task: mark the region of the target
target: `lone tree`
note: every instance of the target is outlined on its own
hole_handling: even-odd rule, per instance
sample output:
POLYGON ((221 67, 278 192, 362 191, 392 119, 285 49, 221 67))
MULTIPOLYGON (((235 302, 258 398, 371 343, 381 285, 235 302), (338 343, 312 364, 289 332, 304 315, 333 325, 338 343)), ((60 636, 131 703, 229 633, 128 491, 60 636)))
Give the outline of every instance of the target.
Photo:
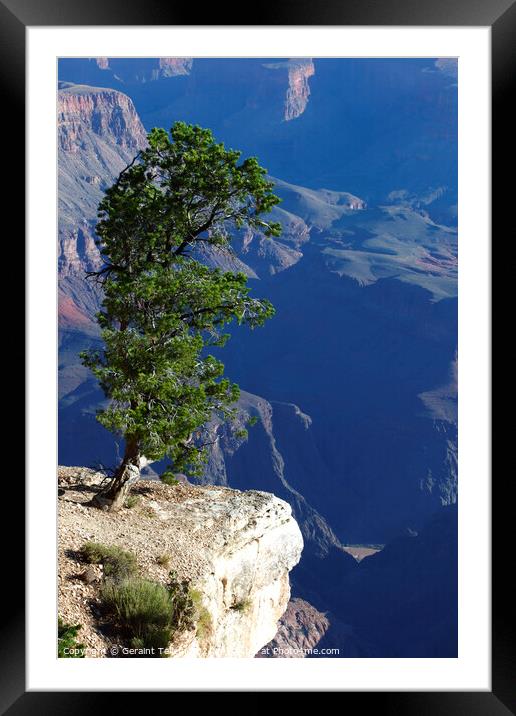
POLYGON ((132 484, 139 478, 142 456, 155 461, 168 456, 170 464, 162 477, 166 479, 175 472, 198 474, 206 457, 201 428, 214 416, 232 417, 240 389, 223 376, 224 365, 206 351, 213 346, 223 346, 229 337, 223 327, 233 319, 254 329, 275 313, 269 301, 251 298, 246 275, 210 267, 198 261, 201 247, 230 251, 231 233, 241 228, 258 228, 270 237, 280 235, 280 225, 266 220, 266 216, 279 201, 256 158, 240 159, 241 153, 216 142, 210 130, 177 122, 169 132, 153 128, 148 137, 148 148, 140 152, 108 191, 99 206, 98 243, 103 261, 102 269, 86 274, 101 283, 104 299, 97 318, 102 331, 103 349, 81 352, 82 363, 92 370, 109 401, 108 408, 99 411, 97 418, 104 427, 124 438, 125 448, 123 458, 108 486, 99 495, 96 502, 116 510, 122 506, 132 484))

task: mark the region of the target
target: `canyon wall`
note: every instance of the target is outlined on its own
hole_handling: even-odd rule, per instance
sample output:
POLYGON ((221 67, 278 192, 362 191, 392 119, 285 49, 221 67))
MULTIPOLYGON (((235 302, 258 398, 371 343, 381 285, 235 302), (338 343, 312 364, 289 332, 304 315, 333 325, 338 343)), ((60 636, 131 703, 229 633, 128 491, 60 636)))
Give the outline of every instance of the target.
POLYGON ((95 331, 91 318, 98 308, 99 297, 95 285, 85 280, 85 271, 98 269, 102 262, 96 245, 94 228, 97 220, 97 208, 105 191, 146 143, 146 132, 129 97, 116 90, 81 86, 62 83, 58 92, 57 118, 58 136, 58 258, 59 284, 59 323, 61 328, 95 331))

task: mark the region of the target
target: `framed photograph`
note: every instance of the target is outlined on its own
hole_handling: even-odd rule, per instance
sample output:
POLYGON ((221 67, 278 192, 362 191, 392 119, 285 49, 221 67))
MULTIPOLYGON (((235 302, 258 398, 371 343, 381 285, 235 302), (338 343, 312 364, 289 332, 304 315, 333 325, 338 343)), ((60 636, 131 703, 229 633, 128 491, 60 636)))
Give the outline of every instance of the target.
MULTIPOLYGON (((257 18, 222 25, 209 8, 201 26, 158 2, 61 5, 1 0, 4 100, 19 129, 4 146, 13 175, 23 172, 21 126, 26 125, 26 208, 15 207, 15 216, 26 216, 27 346, 26 586, 6 615, 6 638, 2 646, 2 713, 92 709, 100 691, 336 691, 383 700, 394 713, 514 713, 514 646, 510 645, 502 562, 510 538, 504 517, 492 522, 491 445, 491 226, 511 205, 507 183, 491 178, 491 160, 514 143, 505 104, 514 67, 515 6, 508 0, 481 9, 441 3, 418 9, 406 3, 383 2, 371 7, 280 5, 257 18)), ((8 579, 22 588, 24 555, 14 553, 8 579)))

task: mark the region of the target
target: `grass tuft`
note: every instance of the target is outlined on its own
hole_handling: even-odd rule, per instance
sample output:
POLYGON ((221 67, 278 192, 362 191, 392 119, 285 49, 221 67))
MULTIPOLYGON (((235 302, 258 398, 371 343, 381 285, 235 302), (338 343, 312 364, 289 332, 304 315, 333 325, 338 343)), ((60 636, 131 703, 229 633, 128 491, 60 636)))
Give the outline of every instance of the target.
POLYGON ((170 573, 170 582, 168 586, 140 578, 130 578, 120 582, 107 581, 101 590, 101 598, 105 611, 112 615, 117 625, 132 647, 138 649, 150 649, 154 657, 168 656, 166 650, 176 633, 194 628, 195 624, 195 607, 189 593, 187 583, 178 581, 174 573, 170 573))
POLYGON ((83 626, 79 624, 75 625, 67 624, 60 618, 58 618, 58 658, 85 658, 85 645, 77 641, 77 633, 83 626))
POLYGON ((250 609, 252 605, 251 599, 248 598, 238 601, 231 605, 231 609, 238 612, 243 613, 247 613, 250 609))
POLYGON ((211 616, 206 607, 204 606, 201 592, 193 588, 189 590, 189 594, 195 608, 195 614, 196 632, 199 639, 204 640, 210 636, 213 630, 213 624, 211 616))
POLYGON ((81 549, 81 553, 86 562, 93 564, 103 564, 105 578, 119 581, 126 579, 135 575, 137 571, 137 562, 135 557, 132 553, 117 546, 110 546, 94 542, 86 542, 81 549))
POLYGON ((171 558, 169 554, 165 553, 159 555, 156 559, 157 564, 163 567, 168 568, 170 564, 171 558))
POLYGON ((129 495, 126 499, 124 505, 124 507, 130 509, 136 506, 137 506, 140 501, 140 497, 137 495, 129 495))

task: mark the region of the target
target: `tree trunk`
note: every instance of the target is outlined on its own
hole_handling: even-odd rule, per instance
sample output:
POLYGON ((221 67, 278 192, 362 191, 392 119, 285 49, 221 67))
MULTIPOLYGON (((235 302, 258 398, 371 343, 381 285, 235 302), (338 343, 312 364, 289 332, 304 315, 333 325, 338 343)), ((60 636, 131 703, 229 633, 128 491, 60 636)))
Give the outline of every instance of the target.
POLYGON ((97 494, 93 499, 94 504, 103 508, 107 507, 108 511, 117 511, 122 508, 132 486, 140 477, 140 463, 141 457, 137 441, 128 439, 126 443, 125 451, 123 459, 113 478, 106 489, 97 494))

